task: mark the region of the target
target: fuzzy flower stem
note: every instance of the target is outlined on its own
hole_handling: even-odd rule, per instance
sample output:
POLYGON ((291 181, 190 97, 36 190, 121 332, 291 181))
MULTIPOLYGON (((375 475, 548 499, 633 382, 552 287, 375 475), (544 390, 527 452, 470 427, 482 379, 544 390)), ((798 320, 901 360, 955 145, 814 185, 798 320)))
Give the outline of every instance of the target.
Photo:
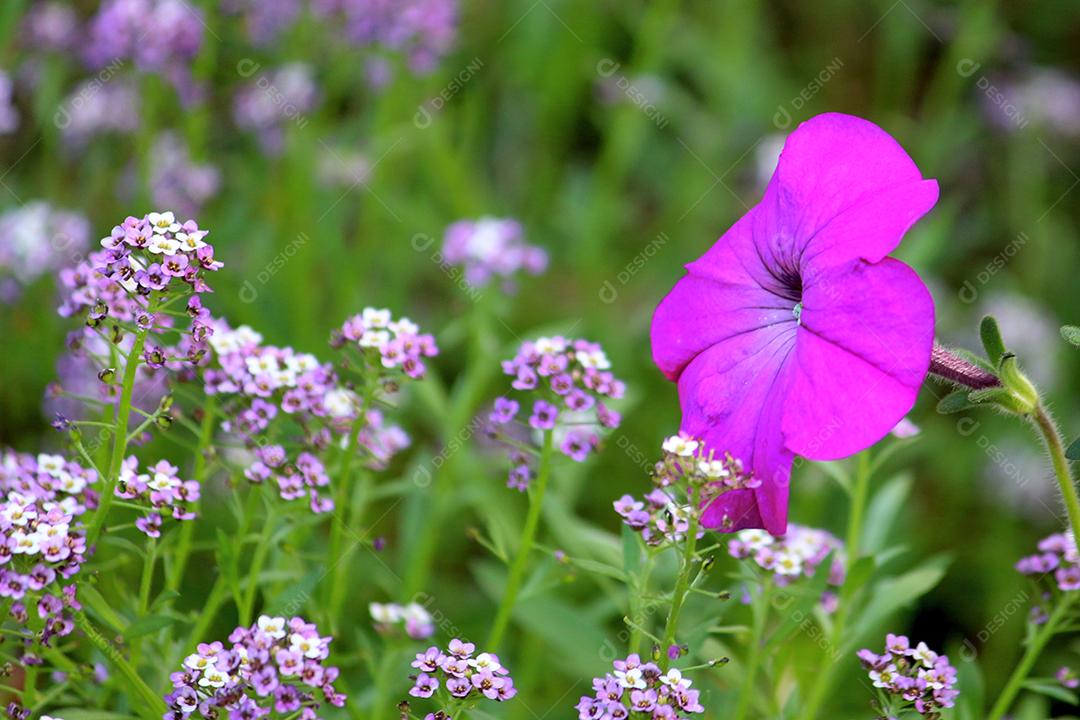
POLYGON ((124 656, 93 624, 82 610, 72 613, 76 626, 83 631, 92 644, 103 654, 124 677, 133 691, 143 702, 146 710, 140 714, 149 720, 157 720, 165 715, 168 710, 161 696, 150 688, 124 656))
MULTIPOLYGON (((127 429, 131 412, 133 391, 140 360, 148 331, 140 329, 135 333, 133 345, 127 356, 121 392, 114 419, 113 444, 107 473, 102 482, 100 503, 87 532, 86 544, 88 549, 93 548, 105 525, 106 519, 113 502, 115 489, 118 482, 128 442, 127 429)), ((147 311, 152 315, 156 310, 156 303, 151 299, 147 311)))
POLYGON ((953 353, 943 346, 935 342, 932 351, 929 373, 956 384, 976 390, 999 386, 1001 381, 992 374, 963 358, 953 353))
POLYGON ((1016 667, 1003 689, 988 716, 988 720, 1002 720, 1027 678, 1036 661, 1048 642, 1058 630, 1063 620, 1065 620, 1073 604, 1073 593, 1065 593, 1061 601, 1038 631, 1031 639, 1020 662, 1016 667))
MULTIPOLYGON (((872 463, 869 451, 865 451, 857 456, 856 474, 851 492, 851 502, 845 548, 847 557, 846 569, 849 574, 858 557, 864 513, 867 502, 872 463)), ((814 720, 829 691, 837 664, 834 662, 825 664, 816 677, 816 681, 800 716, 801 720, 814 720)), ((838 606, 827 648, 832 652, 839 648, 843 640, 850 602, 841 602, 838 606)))
POLYGON ((530 504, 517 553, 511 566, 502 598, 486 644, 491 652, 497 652, 504 634, 508 626, 517 597, 523 581, 529 555, 532 549, 539 524, 544 498, 549 478, 554 443, 553 430, 544 430, 543 444, 540 455, 538 475, 534 488, 529 494, 530 504))
POLYGON ((1067 512, 1071 529, 1074 538, 1080 538, 1080 500, 1065 452, 1060 432, 1052 419, 1040 402, 1036 407, 1032 416, 1033 423, 1042 435, 1051 460, 1067 512))
MULTIPOLYGON (((693 514, 689 522, 689 526, 686 532, 686 543, 679 573, 672 596, 671 606, 667 617, 661 649, 663 653, 661 660, 662 669, 667 670, 671 660, 665 651, 675 643, 679 617, 686 598, 688 594, 691 577, 694 568, 697 538, 699 528, 697 515, 693 514)), ((693 496, 690 503, 694 504, 693 496)))
POLYGON ((735 720, 744 720, 749 709, 752 699, 757 693, 755 687, 755 679, 761 660, 761 652, 763 648, 763 639, 771 598, 771 582, 766 580, 760 594, 755 600, 753 623, 748 657, 744 674, 741 681, 741 686, 737 708, 734 716, 735 720))

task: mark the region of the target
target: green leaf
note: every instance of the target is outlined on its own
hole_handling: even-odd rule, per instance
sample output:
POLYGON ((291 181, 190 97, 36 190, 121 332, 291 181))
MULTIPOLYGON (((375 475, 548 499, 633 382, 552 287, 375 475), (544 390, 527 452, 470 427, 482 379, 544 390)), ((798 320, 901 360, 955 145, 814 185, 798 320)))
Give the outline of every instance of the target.
POLYGON ((1039 694, 1064 702, 1074 705, 1078 705, 1078 698, 1076 694, 1059 685, 1035 680, 1029 680, 1023 684, 1024 688, 1039 694))
POLYGON ((985 686, 978 663, 974 662, 965 662, 960 664, 958 671, 958 688, 960 692, 957 707, 958 720, 985 720, 985 686))
POLYGON ((1005 346, 996 319, 992 316, 987 315, 983 318, 980 325, 980 335, 985 352, 990 362, 996 366, 1006 351, 1005 346))
POLYGON ((131 623, 123 632, 123 637, 128 640, 148 635, 171 625, 178 620, 174 617, 163 615, 150 615, 138 619, 131 623))
POLYGON ((1067 325, 1061 327, 1060 331, 1063 338, 1072 345, 1080 347, 1080 327, 1067 325))
POLYGON ((771 597, 772 609, 783 619, 766 643, 766 652, 781 643, 812 616, 815 605, 819 602, 827 584, 831 569, 833 554, 832 552, 819 565, 812 579, 807 583, 798 583, 782 588, 774 588, 771 597))
POLYGON ((1072 442, 1066 450, 1066 456, 1069 460, 1073 460, 1075 461, 1080 460, 1080 437, 1078 439, 1072 442))
POLYGON ((976 406, 968 398, 969 390, 960 389, 951 392, 939 401, 936 409, 939 414, 953 414, 976 406))
POLYGON ((217 527, 217 553, 219 569, 225 580, 238 607, 242 605, 242 595, 240 587, 235 549, 232 539, 223 529, 217 527))
POLYGON ((121 634, 122 630, 127 624, 126 620, 109 604, 93 585, 86 583, 80 585, 78 592, 79 599, 84 606, 94 614, 97 619, 107 625, 110 631, 121 634))
POLYGON ((888 481, 874 495, 868 507, 862 537, 862 546, 868 554, 873 555, 884 549, 890 532, 912 489, 913 481, 911 475, 903 474, 888 481))
POLYGON ((854 623, 845 643, 845 648, 852 646, 867 636, 896 611, 905 606, 912 603, 935 587, 944 576, 951 559, 948 555, 939 555, 929 559, 914 569, 898 577, 886 579, 877 584, 868 603, 858 614, 858 620, 854 623))

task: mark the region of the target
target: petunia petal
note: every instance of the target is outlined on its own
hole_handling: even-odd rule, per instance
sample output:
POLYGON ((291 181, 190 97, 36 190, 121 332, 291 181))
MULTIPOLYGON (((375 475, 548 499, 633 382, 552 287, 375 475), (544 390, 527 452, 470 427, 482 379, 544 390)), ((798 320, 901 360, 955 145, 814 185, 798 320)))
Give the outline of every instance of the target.
POLYGON ((790 307, 761 287, 754 274, 764 274, 764 269, 753 255, 752 239, 749 232, 751 223, 749 214, 733 227, 702 257, 687 266, 688 272, 661 302, 655 311, 651 328, 652 350, 655 363, 669 379, 675 380, 693 358, 709 347, 741 334, 792 319, 790 307))
POLYGON ((754 237, 767 265, 798 270, 806 253, 835 252, 837 261, 861 257, 875 262, 897 246, 905 229, 932 207, 938 195, 935 181, 924 181, 912 159, 890 135, 869 121, 857 117, 830 112, 805 121, 787 138, 775 172, 756 215, 754 237), (843 223, 827 235, 821 233, 843 213, 856 210, 860 217, 887 221, 879 229, 862 220, 855 229, 864 235, 841 233, 843 223))
POLYGON ((824 271, 807 281, 796 349, 792 384, 786 403, 781 426, 787 448, 812 460, 829 460, 847 456, 878 442, 912 408, 928 369, 933 339, 934 309, 931 295, 913 270, 901 262, 888 257, 877 264, 856 261, 824 271))
POLYGON ((697 356, 686 368, 679 380, 680 399, 683 410, 682 430, 704 440, 707 446, 718 452, 729 452, 761 481, 761 486, 753 490, 753 501, 740 491, 725 493, 709 506, 705 523, 714 522, 725 530, 764 526, 771 532, 782 533, 786 525, 788 481, 792 454, 783 447, 782 437, 775 429, 781 421, 784 398, 790 384, 795 324, 793 320, 785 324, 734 337, 719 343, 697 356))

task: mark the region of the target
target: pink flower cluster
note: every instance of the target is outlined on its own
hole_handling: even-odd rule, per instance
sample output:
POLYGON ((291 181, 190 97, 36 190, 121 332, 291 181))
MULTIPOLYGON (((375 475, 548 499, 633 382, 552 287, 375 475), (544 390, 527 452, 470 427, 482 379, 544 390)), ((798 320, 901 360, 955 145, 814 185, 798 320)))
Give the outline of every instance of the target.
POLYGON ((238 627, 229 637, 230 648, 219 642, 198 644, 197 652, 185 658, 183 669, 172 674, 173 691, 164 697, 171 711, 165 719, 220 718, 227 716, 239 720, 266 717, 272 713, 309 720, 319 720, 317 711, 323 702, 342 708, 347 698, 332 685, 339 675, 338 668, 325 665, 332 637, 320 637, 315 625, 297 617, 289 619, 262 615, 252 627, 238 627))
POLYGON ((255 460, 244 473, 252 483, 275 482, 284 500, 308 497, 312 512, 321 513, 333 510, 333 502, 320 492, 330 483, 321 455, 339 435, 350 433, 362 412, 364 421, 355 439, 365 451, 367 465, 377 468, 384 466, 392 456, 409 444, 408 436, 398 427, 386 423, 381 412, 374 409, 363 410, 360 396, 342 385, 333 367, 309 354, 262 344, 262 336, 247 326, 232 328, 223 320, 214 320, 214 334, 208 339, 213 353, 203 374, 205 392, 223 397, 226 419, 222 424, 224 431, 238 434, 254 452, 255 460), (269 442, 271 427, 300 427, 299 445, 305 449, 294 455, 284 444, 269 442))
POLYGON ((211 332, 209 313, 201 304, 199 293, 211 291, 205 280, 205 273, 219 270, 223 264, 214 259, 214 248, 204 240, 207 233, 190 220, 179 224, 172 212, 153 212, 142 218, 129 217, 101 242, 105 250, 91 254, 88 261, 61 272, 61 282, 66 289, 59 313, 66 318, 85 312, 89 328, 99 328, 107 318, 120 324, 125 334, 112 339, 118 344, 137 330, 150 333, 139 361, 153 368, 163 367, 168 363, 197 362, 207 350, 207 339, 211 332), (159 305, 189 295, 186 307, 191 326, 184 331, 173 327, 172 315, 161 312, 159 305), (182 337, 175 350, 166 349, 160 338, 168 332, 180 332, 182 337))
MULTIPOLYGON (((607 407, 603 400, 622 398, 626 386, 609 371, 610 363, 600 345, 584 340, 571 340, 555 335, 524 342, 515 357, 502 363, 503 373, 514 378, 511 384, 515 390, 531 392, 540 397, 534 401, 527 425, 536 431, 556 431, 559 451, 577 462, 584 462, 590 454, 598 449, 600 442, 599 429, 616 429, 622 420, 620 414, 607 407)), ((497 439, 508 437, 507 426, 515 420, 521 407, 517 401, 506 397, 498 397, 488 418, 491 424, 490 434, 497 439)), ((516 451, 511 453, 510 486, 524 490, 532 473, 527 453, 516 451)))
POLYGON ((422 358, 438 355, 438 348, 432 335, 420 333, 419 327, 407 318, 402 317, 395 320, 389 310, 367 307, 359 314, 349 317, 340 329, 332 336, 331 345, 336 348, 352 347, 359 349, 362 366, 357 369, 363 372, 371 369, 394 375, 399 371, 414 379, 422 379, 427 371, 422 358))
MULTIPOLYGON (((12 599, 11 616, 18 622, 26 624, 29 612, 35 612, 46 622, 40 636, 43 645, 48 646, 53 638, 69 635, 74 627, 68 611, 79 609, 75 583, 66 584, 79 571, 87 554, 85 531, 79 519, 87 510, 97 506, 98 497, 91 487, 97 479, 96 473, 57 455, 40 454, 36 457, 4 449, 0 457, 0 492, 4 493, 0 506, 0 597, 12 599)), ((37 664, 41 660, 28 651, 21 660, 28 664, 37 664)))
POLYGON ((718 458, 713 450, 706 450, 704 443, 679 433, 663 441, 663 458, 655 465, 652 478, 656 488, 639 501, 626 494, 614 503, 614 508, 628 527, 640 533, 647 544, 656 546, 667 542, 676 543, 684 539, 693 520, 698 519, 705 500, 727 490, 758 487, 759 483, 753 476, 745 473, 741 462, 727 454, 718 458))
POLYGON ((414 686, 408 691, 411 696, 419 698, 431 698, 443 683, 449 696, 460 701, 477 701, 483 698, 501 702, 513 698, 517 693, 508 669, 502 666, 496 655, 484 652, 474 656, 475 644, 455 638, 451 640, 445 652, 434 646, 428 648, 425 652, 417 654, 411 666, 420 671, 414 678, 414 686))
POLYGON ((617 660, 613 663, 614 671, 593 679, 593 696, 582 696, 575 707, 578 711, 579 720, 600 720, 633 718, 637 720, 676 720, 705 712, 701 704, 699 691, 691 689, 692 681, 684 676, 680 670, 672 668, 664 672, 653 662, 643 663, 638 654, 632 654, 623 660, 617 660))
POLYGON ((869 671, 868 675, 874 687, 913 705, 919 714, 932 718, 940 718, 940 709, 953 707, 959 691, 954 688, 957 680, 957 671, 949 662, 947 656, 937 654, 921 642, 913 649, 907 637, 888 634, 884 654, 878 655, 867 649, 860 650, 857 655, 863 666, 869 671))
POLYGON ((136 527, 148 537, 159 538, 163 520, 163 512, 167 511, 176 521, 194 520, 196 516, 191 508, 200 498, 200 487, 198 482, 192 480, 184 481, 178 477, 178 468, 165 460, 161 460, 144 472, 139 473, 138 460, 134 455, 124 459, 115 492, 116 497, 131 501, 139 501, 147 506, 145 513, 135 521, 136 527))
POLYGON ((1038 543, 1039 553, 1023 558, 1015 564, 1016 570, 1023 574, 1038 577, 1053 574, 1054 583, 1059 590, 1066 592, 1080 589, 1080 555, 1071 534, 1058 533, 1047 537, 1038 543))
MULTIPOLYGON (((728 543, 729 554, 734 558, 751 560, 757 567, 768 572, 776 585, 783 587, 803 577, 812 577, 826 558, 832 554, 827 583, 833 589, 838 588, 844 583, 845 575, 842 542, 826 531, 789 523, 786 534, 782 536, 773 536, 763 530, 753 529, 739 531, 728 543)), ((822 597, 822 605, 827 612, 835 611, 837 599, 834 590, 827 590, 822 597)))
POLYGON ((547 253, 540 247, 528 245, 524 241, 522 225, 517 220, 486 217, 478 219, 458 221, 449 226, 445 232, 442 256, 448 264, 462 267, 466 281, 472 286, 479 287, 486 286, 493 278, 501 278, 509 282, 518 271, 538 276, 547 268, 548 260, 547 253))

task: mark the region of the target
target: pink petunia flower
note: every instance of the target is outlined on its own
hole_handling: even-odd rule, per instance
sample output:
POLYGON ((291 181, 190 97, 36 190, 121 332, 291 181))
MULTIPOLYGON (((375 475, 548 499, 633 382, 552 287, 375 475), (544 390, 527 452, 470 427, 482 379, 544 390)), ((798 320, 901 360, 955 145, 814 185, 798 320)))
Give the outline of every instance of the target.
POLYGON ((936 203, 937 182, 923 179, 913 161, 890 135, 866 120, 841 114, 824 114, 806 121, 789 136, 763 199, 720 238, 701 258, 687 265, 687 273, 659 305, 652 321, 651 336, 654 361, 669 379, 678 382, 684 432, 740 459, 760 481, 760 487, 724 492, 709 504, 702 517, 706 527, 727 530, 763 527, 776 536, 785 533, 790 470, 795 454, 819 461, 846 457, 880 440, 910 410, 930 364, 935 312, 928 290, 911 268, 888 256, 907 230, 936 203))

